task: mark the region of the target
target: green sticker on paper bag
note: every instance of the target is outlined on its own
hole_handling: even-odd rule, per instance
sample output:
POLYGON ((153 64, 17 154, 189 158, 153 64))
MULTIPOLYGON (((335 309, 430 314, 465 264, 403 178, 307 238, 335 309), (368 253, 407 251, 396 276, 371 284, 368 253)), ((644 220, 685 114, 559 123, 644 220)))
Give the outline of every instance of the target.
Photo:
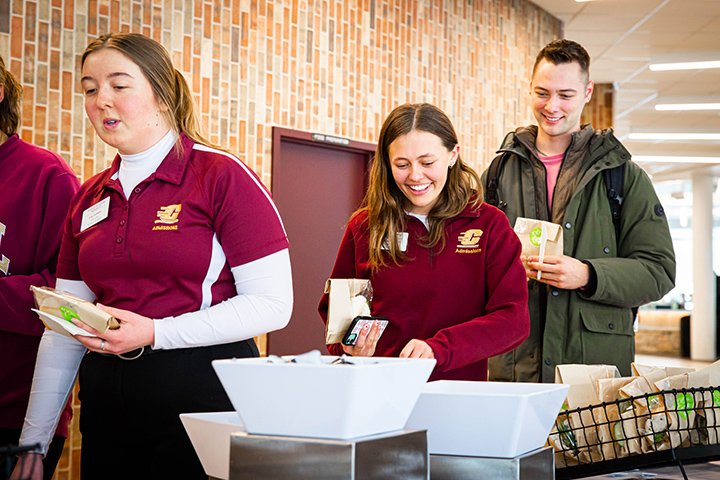
POLYGON ((688 392, 682 393, 675 396, 676 400, 677 412, 679 417, 687 420, 688 416, 688 411, 694 409, 694 398, 692 394, 688 392))
POLYGON ((530 241, 533 245, 538 246, 540 245, 541 238, 542 234, 542 230, 541 227, 537 227, 532 230, 531 230, 529 235, 530 241))
POLYGON ((70 308, 63 306, 59 306, 59 310, 63 317, 66 321, 71 322, 73 318, 80 319, 78 315, 75 311, 70 308))

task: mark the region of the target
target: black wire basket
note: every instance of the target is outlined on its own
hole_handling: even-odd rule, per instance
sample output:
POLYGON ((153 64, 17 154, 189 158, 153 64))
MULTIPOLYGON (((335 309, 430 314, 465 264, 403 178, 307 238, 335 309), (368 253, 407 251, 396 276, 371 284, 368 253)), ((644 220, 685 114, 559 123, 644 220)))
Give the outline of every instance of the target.
POLYGON ((548 443, 555 451, 556 479, 577 478, 645 467, 677 464, 686 479, 683 464, 720 459, 720 387, 702 387, 674 390, 668 390, 631 397, 575 409, 561 411, 549 436, 548 443))

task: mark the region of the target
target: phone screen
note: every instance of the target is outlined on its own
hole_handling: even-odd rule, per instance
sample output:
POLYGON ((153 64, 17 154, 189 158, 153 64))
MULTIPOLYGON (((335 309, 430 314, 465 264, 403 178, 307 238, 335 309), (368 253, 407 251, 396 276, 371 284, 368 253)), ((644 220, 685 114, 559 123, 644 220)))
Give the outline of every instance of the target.
POLYGON ((359 335, 365 325, 371 326, 374 321, 379 321, 379 337, 383 333, 389 321, 386 317, 358 316, 353 320, 344 337, 342 343, 349 346, 355 345, 359 335))

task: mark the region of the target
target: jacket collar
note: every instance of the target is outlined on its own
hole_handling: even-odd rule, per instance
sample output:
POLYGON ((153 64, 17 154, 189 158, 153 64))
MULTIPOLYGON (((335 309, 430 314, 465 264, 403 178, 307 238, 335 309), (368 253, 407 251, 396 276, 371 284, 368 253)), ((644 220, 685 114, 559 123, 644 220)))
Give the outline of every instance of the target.
MULTIPOLYGON (((617 149, 627 160, 631 156, 624 146, 615 137, 612 129, 594 130, 590 124, 586 124, 572 134, 570 146, 565 156, 573 158, 579 153, 585 151, 589 152, 589 159, 591 163, 604 156, 611 150, 617 149)), ((527 159, 531 156, 537 157, 535 145, 538 129, 536 124, 524 127, 519 127, 514 131, 507 134, 500 148, 496 153, 510 152, 527 159)), ((610 167, 613 167, 625 162, 619 160, 624 157, 620 154, 610 167)))

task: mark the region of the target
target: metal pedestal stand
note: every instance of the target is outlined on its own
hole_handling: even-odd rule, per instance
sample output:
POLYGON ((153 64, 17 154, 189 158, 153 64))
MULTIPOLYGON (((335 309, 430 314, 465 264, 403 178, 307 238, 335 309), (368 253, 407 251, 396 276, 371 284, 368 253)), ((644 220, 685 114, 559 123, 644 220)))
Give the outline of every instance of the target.
POLYGON ((237 433, 231 435, 229 480, 279 479, 329 479, 428 480, 429 470, 426 430, 414 431, 399 431, 347 440, 339 440, 298 437, 271 436, 237 433))
POLYGON ((430 455, 430 462, 431 480, 437 480, 490 479, 495 480, 554 480, 554 455, 551 447, 544 447, 513 458, 496 458, 442 455, 430 455))

